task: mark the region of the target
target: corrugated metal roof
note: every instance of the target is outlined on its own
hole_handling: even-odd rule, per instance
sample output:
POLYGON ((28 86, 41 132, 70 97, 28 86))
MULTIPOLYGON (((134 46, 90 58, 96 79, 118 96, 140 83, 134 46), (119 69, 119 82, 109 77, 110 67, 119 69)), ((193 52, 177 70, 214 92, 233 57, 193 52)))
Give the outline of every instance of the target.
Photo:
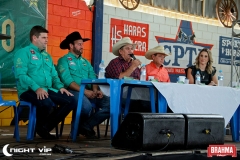
MULTIPOLYGON (((212 18, 217 19, 216 10, 216 6, 217 0, 140 0, 140 2, 141 4, 150 6, 163 9, 170 10, 172 11, 185 13, 197 16, 202 16, 208 18, 212 18), (204 7, 205 5, 205 9, 204 7)), ((240 1, 238 0, 234 0, 238 9, 238 15, 240 19, 240 1)), ((223 1, 225 0, 221 0, 223 1)))

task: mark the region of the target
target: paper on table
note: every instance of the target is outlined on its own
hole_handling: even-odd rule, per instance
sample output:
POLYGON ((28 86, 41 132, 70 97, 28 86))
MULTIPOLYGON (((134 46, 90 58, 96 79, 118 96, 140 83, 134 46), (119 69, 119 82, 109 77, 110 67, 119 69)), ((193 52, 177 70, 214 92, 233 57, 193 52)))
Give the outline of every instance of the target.
POLYGON ((103 93, 105 95, 109 97, 110 95, 110 87, 107 85, 99 85, 100 89, 103 93))

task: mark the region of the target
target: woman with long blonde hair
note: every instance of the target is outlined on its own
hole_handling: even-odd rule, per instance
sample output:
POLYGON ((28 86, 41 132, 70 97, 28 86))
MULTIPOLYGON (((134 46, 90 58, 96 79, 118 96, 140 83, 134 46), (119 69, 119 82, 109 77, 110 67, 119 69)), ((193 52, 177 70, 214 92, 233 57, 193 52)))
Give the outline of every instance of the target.
POLYGON ((217 85, 217 79, 216 72, 216 68, 212 66, 213 62, 212 54, 210 50, 205 48, 201 50, 195 60, 195 61, 194 65, 188 68, 187 71, 187 77, 189 80, 189 84, 195 84, 195 76, 197 72, 198 71, 199 71, 201 78, 201 83, 203 83, 207 85, 217 85))

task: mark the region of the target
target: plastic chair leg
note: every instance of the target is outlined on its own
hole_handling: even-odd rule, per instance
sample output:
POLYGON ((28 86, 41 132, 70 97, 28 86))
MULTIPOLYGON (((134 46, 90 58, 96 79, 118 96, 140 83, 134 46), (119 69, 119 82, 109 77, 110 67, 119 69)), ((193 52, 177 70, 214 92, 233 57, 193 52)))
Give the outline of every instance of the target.
POLYGON ((97 132, 98 138, 100 138, 100 134, 99 125, 97 125, 97 132))
POLYGON ((60 132, 59 137, 63 136, 62 135, 64 125, 65 119, 66 118, 64 118, 61 123, 60 132))
POLYGON ((105 137, 107 137, 108 128, 109 124, 109 119, 111 118, 108 118, 107 121, 105 132, 104 138, 105 137))
POLYGON ((58 123, 55 128, 56 136, 57 139, 59 139, 58 128, 58 123))
POLYGON ((27 136, 27 140, 32 140, 34 139, 34 135, 36 135, 35 133, 36 117, 36 106, 33 106, 33 104, 31 108, 30 106, 29 113, 29 118, 28 127, 27 136))
POLYGON ((15 119, 15 123, 14 136, 15 137, 17 142, 19 142, 20 141, 19 132, 18 118, 17 106, 16 108, 16 106, 12 106, 14 107, 14 111, 15 117, 14 115, 15 119))

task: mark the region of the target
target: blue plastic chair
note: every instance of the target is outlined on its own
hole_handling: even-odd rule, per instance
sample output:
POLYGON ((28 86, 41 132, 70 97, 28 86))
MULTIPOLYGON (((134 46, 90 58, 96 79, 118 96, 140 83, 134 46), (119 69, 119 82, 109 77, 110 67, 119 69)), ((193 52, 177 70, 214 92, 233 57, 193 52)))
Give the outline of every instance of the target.
MULTIPOLYGON (((30 107, 29 108, 29 116, 28 125, 27 136, 27 140, 33 140, 36 135, 35 127, 36 125, 36 106, 29 102, 20 100, 19 102, 18 111, 18 117, 21 113, 23 105, 24 106, 30 107)), ((56 126, 56 138, 58 138, 58 126, 56 126)))
POLYGON ((36 106, 33 105, 29 102, 24 101, 20 100, 19 102, 18 111, 18 117, 21 113, 23 105, 24 106, 28 106, 29 108, 28 126, 27 133, 27 140, 33 140, 34 138, 35 129, 36 121, 36 106))
POLYGON ((16 101, 4 101, 2 97, 1 90, 1 73, 0 76, 0 107, 5 106, 12 106, 14 107, 15 123, 14 137, 15 137, 17 142, 21 141, 20 140, 19 135, 19 133, 18 119, 17 108, 16 101))
MULTIPOLYGON (((36 106, 33 105, 29 102, 24 101, 20 100, 20 97, 18 97, 19 101, 17 116, 19 116, 22 110, 23 105, 24 106, 28 106, 29 108, 29 118, 28 125, 27 136, 27 140, 33 140, 34 138, 35 129, 36 119, 36 106)), ((12 71, 15 76, 14 72, 15 73, 14 67, 13 65, 12 70, 12 71)), ((15 129, 14 135, 16 134, 16 130, 15 129)), ((16 123, 16 117, 15 119, 15 125, 16 123)), ((17 120, 17 125, 18 123, 18 118, 17 120)), ((16 84, 17 86, 17 82, 16 80, 16 84)))

